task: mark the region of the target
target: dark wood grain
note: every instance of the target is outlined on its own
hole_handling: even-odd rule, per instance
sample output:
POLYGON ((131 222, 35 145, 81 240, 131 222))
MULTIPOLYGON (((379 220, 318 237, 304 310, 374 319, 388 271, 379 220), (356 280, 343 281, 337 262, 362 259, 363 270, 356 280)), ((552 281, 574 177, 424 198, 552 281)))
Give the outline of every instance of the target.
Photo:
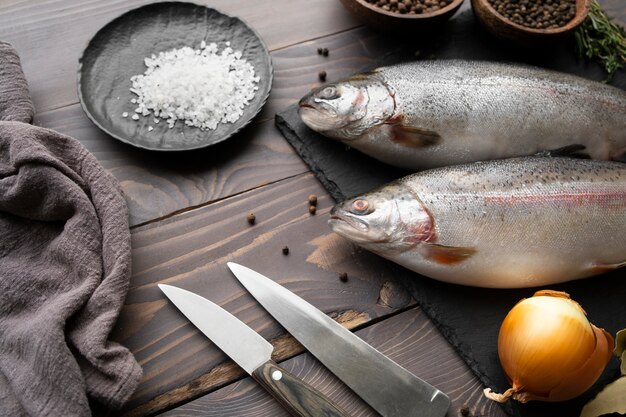
POLYGON ((74 105, 36 116, 35 123, 71 136, 81 141, 120 182, 129 207, 131 226, 166 216, 181 210, 197 206, 305 172, 307 168, 290 146, 277 132, 272 121, 249 126, 228 141, 197 151, 181 153, 177 152, 151 152, 130 146, 113 139, 96 128, 84 115, 79 105, 74 105))
MULTIPOLYGON (((227 358, 189 323, 164 297, 156 287, 157 283, 173 284, 205 296, 246 322, 269 341, 281 337, 284 332, 248 294, 227 269, 225 262, 232 261, 251 267, 281 283, 327 313, 341 314, 348 327, 364 324, 414 304, 413 300, 395 280, 389 264, 379 258, 358 249, 331 232, 326 223, 332 202, 312 175, 306 174, 202 207, 159 222, 136 228, 133 233, 133 273, 130 290, 113 336, 131 349, 144 369, 144 378, 127 408, 130 415, 143 415, 177 404, 220 387, 243 375, 241 370, 223 364, 227 358), (318 194, 318 208, 316 216, 309 213, 307 200, 310 194, 318 194), (255 213, 256 223, 252 226, 245 220, 248 212, 255 213), (347 272, 350 278, 345 284, 339 278, 340 272, 347 272), (290 250, 287 256, 281 252, 286 244, 290 250), (393 291, 389 291, 390 284, 398 287, 393 291)), ((276 361, 292 356, 302 350, 299 345, 287 343, 275 353, 276 361)))
MULTIPOLYGON (((441 335, 419 308, 412 308, 386 320, 355 332, 363 339, 398 363, 428 382, 447 393, 451 397, 452 404, 447 416, 452 417, 461 416, 461 409, 466 407, 472 416, 488 416, 499 417, 505 415, 498 404, 486 399, 482 394, 482 387, 471 372, 448 345, 444 343, 441 335)), ((165 413, 169 417, 197 416, 218 417, 253 417, 266 416, 284 417, 289 415, 250 378, 242 380, 165 413)), ((334 400, 352 416, 378 416, 376 412, 370 408, 309 354, 305 353, 280 364, 298 377, 303 379, 334 400)))
MULTIPOLYGON (((76 78, 79 57, 89 40, 101 27, 114 18, 133 8, 154 2, 150 0, 74 0, 70 2, 53 0, 32 0, 28 1, 0 1, 0 39, 12 43, 20 55, 36 109, 41 112, 77 103, 76 78)), ((198 0, 194 2, 206 5, 239 17, 257 30, 271 50, 346 30, 359 24, 336 0, 317 0, 313 2, 302 0, 278 0, 260 2, 247 0, 224 0, 202 1, 198 0)))

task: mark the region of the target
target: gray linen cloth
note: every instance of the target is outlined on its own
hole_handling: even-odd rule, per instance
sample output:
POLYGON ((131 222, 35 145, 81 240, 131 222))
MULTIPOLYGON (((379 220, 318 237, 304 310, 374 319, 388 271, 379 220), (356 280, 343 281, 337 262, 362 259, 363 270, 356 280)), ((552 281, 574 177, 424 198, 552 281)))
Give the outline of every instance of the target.
POLYGON ((50 130, 30 125, 34 111, 17 53, 11 46, 0 41, 0 416, 75 416, 90 415, 90 399, 110 408, 119 408, 126 402, 136 388, 143 371, 128 349, 108 339, 123 304, 129 283, 130 269, 130 237, 127 208, 118 183, 78 141, 50 130))

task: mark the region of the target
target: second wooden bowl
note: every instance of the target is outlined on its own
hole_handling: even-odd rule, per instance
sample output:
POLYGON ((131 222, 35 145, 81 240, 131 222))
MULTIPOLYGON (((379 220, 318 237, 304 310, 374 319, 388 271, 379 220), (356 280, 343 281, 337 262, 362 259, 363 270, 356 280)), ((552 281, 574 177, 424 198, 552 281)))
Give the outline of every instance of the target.
POLYGON ((475 15, 480 22, 490 33, 499 38, 507 41, 511 41, 519 45, 528 47, 539 46, 556 42, 571 35, 575 30, 587 17, 592 0, 576 0, 576 12, 575 17, 563 26, 558 28, 551 28, 539 29, 527 27, 513 22, 503 16, 495 10, 488 0, 471 0, 471 4, 475 15))

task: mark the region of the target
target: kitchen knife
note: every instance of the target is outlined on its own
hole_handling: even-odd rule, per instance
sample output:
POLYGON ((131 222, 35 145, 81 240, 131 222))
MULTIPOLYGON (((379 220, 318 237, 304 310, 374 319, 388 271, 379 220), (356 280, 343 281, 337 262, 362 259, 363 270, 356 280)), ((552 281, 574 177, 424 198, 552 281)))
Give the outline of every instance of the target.
POLYGON ((290 374, 270 359, 273 346, 245 324, 228 312, 210 301, 192 292, 168 285, 158 284, 159 288, 182 313, 202 332, 277 399, 294 417, 349 417, 347 413, 333 403, 312 387, 290 374))
POLYGON ((279 323, 332 372, 373 408, 385 417, 441 417, 445 415, 450 405, 450 400, 444 393, 420 379, 391 360, 309 303, 268 278, 244 266, 229 261, 228 266, 236 277, 251 294, 279 323))

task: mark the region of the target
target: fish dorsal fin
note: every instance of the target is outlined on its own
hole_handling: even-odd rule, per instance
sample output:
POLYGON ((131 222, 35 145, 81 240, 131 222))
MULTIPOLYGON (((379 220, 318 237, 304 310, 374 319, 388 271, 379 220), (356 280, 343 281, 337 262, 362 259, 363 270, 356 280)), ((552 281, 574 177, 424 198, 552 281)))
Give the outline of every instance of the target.
POLYGON ((457 247, 428 243, 423 243, 422 250, 421 249, 422 254, 425 258, 437 263, 447 265, 456 264, 464 261, 472 256, 476 253, 476 249, 469 247, 457 247))
POLYGON ((396 143, 409 147, 416 148, 431 146, 436 144, 441 140, 441 136, 437 132, 426 129, 400 124, 392 124, 392 140, 396 143))

